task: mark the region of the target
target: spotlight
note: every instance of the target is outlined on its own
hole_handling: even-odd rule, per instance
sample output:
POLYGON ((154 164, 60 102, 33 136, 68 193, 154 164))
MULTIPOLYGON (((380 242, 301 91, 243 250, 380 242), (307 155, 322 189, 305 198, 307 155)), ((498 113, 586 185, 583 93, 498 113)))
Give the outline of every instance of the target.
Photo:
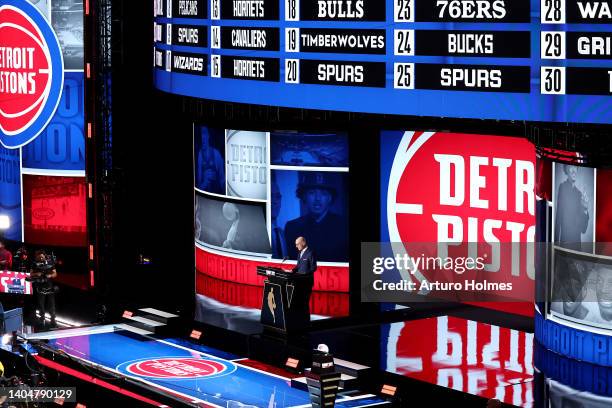
POLYGON ((10 220, 9 216, 5 215, 0 215, 0 230, 8 230, 10 227, 10 220))
POLYGON ((190 334, 190 336, 189 337, 195 340, 199 340, 201 338, 202 334, 202 332, 194 329, 190 334))
POLYGON ((12 336, 13 335, 6 333, 8 334, 4 334, 1 338, 1 343, 3 346, 7 346, 7 345, 11 344, 12 336))
MULTIPOLYGON (((64 317, 56 316, 56 322, 58 326, 65 327, 78 327, 87 325, 87 323, 74 321, 64 317)), ((45 316, 45 320, 50 320, 51 318, 50 314, 46 312, 45 316)), ((36 315, 39 319, 41 316, 40 311, 36 311, 36 315)))
POLYGON ((397 387, 392 385, 384 384, 381 389, 380 393, 387 396, 392 397, 394 397, 397 391, 397 387))
POLYGON ((303 372, 303 367, 304 365, 301 359, 292 357, 288 357, 285 363, 285 369, 290 372, 299 373, 303 372))

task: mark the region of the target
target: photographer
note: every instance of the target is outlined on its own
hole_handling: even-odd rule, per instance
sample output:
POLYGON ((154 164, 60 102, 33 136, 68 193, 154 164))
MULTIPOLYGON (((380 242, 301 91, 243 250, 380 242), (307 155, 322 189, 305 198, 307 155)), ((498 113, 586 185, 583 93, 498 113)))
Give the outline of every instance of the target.
POLYGON ((11 252, 6 249, 3 242, 1 240, 0 243, 0 271, 6 271, 11 270, 12 266, 12 262, 13 258, 11 252))
POLYGON ((29 258, 28 250, 25 246, 21 246, 15 253, 13 260, 13 270, 17 272, 26 273, 30 272, 31 266, 31 261, 29 258))
POLYGON ((30 280, 32 280, 37 303, 38 309, 41 314, 41 325, 44 326, 45 322, 45 314, 47 305, 51 318, 50 327, 56 327, 55 293, 56 289, 52 279, 57 278, 57 273, 54 260, 46 254, 44 250, 36 250, 34 261, 30 273, 30 280))

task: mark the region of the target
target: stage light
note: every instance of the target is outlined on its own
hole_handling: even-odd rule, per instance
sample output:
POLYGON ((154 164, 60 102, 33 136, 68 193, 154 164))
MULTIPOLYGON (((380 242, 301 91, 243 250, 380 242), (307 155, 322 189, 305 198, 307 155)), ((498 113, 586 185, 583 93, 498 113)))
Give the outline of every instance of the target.
POLYGON ((189 337, 193 339, 198 340, 201 338, 202 334, 202 332, 194 329, 190 334, 190 336, 189 337))
POLYGON ((129 318, 133 316, 133 312, 129 311, 130 310, 125 310, 122 315, 122 318, 129 318))
POLYGON ((10 227, 10 220, 9 216, 5 215, 0 215, 0 230, 8 230, 10 227))
POLYGON ((286 367, 293 369, 297 369, 298 365, 299 366, 300 361, 301 360, 289 357, 286 362, 286 363, 285 362, 286 367))
MULTIPOLYGON (((87 325, 88 323, 83 322, 79 322, 68 319, 68 318, 56 316, 56 323, 61 326, 68 327, 78 327, 87 325)), ((50 320, 50 315, 46 313, 46 319, 50 320)))
POLYGON ((392 397, 394 397, 397 391, 397 387, 392 385, 384 384, 381 389, 381 394, 386 395, 392 397))
POLYGON ((300 374, 304 372, 304 361, 299 358, 289 356, 286 360, 284 368, 288 371, 291 372, 300 374))
MULTIPOLYGON (((56 316, 56 322, 58 326, 67 327, 79 327, 87 325, 89 323, 83 322, 78 322, 64 317, 56 316)), ((45 320, 51 320, 51 317, 49 313, 45 313, 45 320)), ((40 318, 41 315, 39 311, 36 311, 36 316, 40 318)))
POLYGON ((12 335, 7 333, 2 336, 1 341, 2 345, 6 346, 7 345, 11 344, 12 336, 12 335))

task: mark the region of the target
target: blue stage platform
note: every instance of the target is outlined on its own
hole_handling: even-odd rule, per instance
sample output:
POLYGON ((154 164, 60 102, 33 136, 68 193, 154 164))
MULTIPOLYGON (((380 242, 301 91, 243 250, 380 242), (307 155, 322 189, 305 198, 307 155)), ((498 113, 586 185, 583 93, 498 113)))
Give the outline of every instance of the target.
MULTIPOLYGON (((162 339, 139 335, 119 329, 113 325, 83 329, 76 329, 30 336, 29 341, 48 340, 47 347, 61 354, 65 353, 90 368, 124 376, 160 393, 177 397, 187 403, 208 407, 262 407, 269 408, 292 407, 310 407, 309 393, 291 387, 291 378, 281 375, 278 369, 265 370, 266 364, 256 364, 251 360, 219 350, 173 338, 162 339)), ((391 405, 375 395, 353 392, 338 396, 336 406, 343 408, 391 405)))

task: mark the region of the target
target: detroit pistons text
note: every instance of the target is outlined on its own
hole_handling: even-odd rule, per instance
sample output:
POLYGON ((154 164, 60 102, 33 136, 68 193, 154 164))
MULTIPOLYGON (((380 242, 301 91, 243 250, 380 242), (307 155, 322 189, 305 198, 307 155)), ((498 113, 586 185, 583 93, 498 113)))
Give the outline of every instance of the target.
MULTIPOLYGON (((438 256, 443 258, 447 256, 449 247, 458 245, 464 242, 478 242, 481 237, 491 248, 491 256, 484 269, 491 272, 500 270, 502 264, 500 242, 535 242, 535 226, 513 221, 512 219, 482 219, 472 216, 466 218, 461 216, 461 209, 467 206, 471 209, 493 210, 490 198, 483 198, 487 195, 492 198, 491 187, 496 186, 496 209, 502 213, 529 214, 534 215, 535 198, 534 193, 535 172, 533 162, 496 157, 470 156, 468 164, 463 156, 446 154, 435 154, 434 159, 439 165, 440 172, 439 205, 451 211, 455 207, 458 212, 456 216, 451 213, 443 214, 430 214, 437 227, 438 256), (498 175, 493 181, 484 176, 485 170, 494 170, 498 175), (514 202, 510 204, 508 186, 514 186, 514 202), (509 179, 513 179, 514 183, 508 183, 509 179)), ((520 247, 511 245, 511 274, 517 277, 520 273, 520 247)), ((533 257, 527 254, 525 262, 528 277, 534 279, 533 257)), ((478 250, 467 245, 468 250, 478 250)), ((468 255, 475 257, 474 252, 468 255)), ((533 249, 530 245, 526 250, 533 249)))
POLYGON ((258 184, 266 184, 267 160, 266 148, 261 146, 230 144, 229 149, 231 160, 229 163, 230 179, 232 182, 236 182, 258 184))
POLYGON ((36 93, 36 71, 34 71, 34 53, 35 49, 30 47, 0 47, 0 93, 5 93, 14 95, 19 94, 23 95, 36 93))
POLYGON ((4 183, 9 184, 17 185, 21 182, 20 163, 20 159, 19 157, 20 153, 20 149, 2 149, 0 153, 0 184, 4 183))

